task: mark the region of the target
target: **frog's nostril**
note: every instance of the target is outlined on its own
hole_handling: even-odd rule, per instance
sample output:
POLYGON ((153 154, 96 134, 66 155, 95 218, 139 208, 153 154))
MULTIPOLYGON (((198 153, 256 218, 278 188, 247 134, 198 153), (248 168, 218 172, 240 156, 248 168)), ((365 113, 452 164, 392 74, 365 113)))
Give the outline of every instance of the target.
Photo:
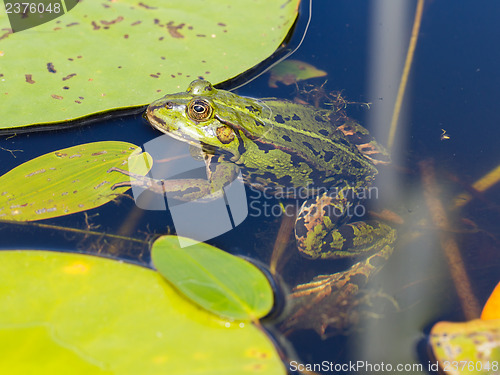
POLYGON ((174 107, 174 103, 172 102, 167 102, 166 104, 166 108, 168 109, 172 109, 174 107))

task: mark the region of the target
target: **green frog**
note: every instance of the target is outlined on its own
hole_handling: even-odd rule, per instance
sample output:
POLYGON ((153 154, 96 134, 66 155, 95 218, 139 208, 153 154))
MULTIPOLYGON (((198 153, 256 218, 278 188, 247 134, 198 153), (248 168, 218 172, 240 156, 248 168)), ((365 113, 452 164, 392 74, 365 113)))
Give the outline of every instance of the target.
POLYGON ((205 80, 196 80, 191 83, 185 92, 167 95, 149 105, 146 112, 147 120, 158 130, 197 148, 205 160, 208 179, 156 180, 134 175, 137 180, 121 184, 133 184, 142 186, 162 194, 168 192, 170 197, 187 200, 198 199, 220 191, 225 185, 234 180, 240 170, 245 183, 254 188, 279 197, 304 200, 296 217, 295 234, 298 249, 305 256, 311 258, 338 258, 372 254, 387 248, 394 240, 395 232, 393 228, 379 221, 351 221, 356 204, 372 183, 377 172, 376 165, 387 163, 389 159, 387 152, 376 142, 366 129, 353 120, 333 111, 273 98, 261 100, 239 96, 231 92, 217 89, 205 80))

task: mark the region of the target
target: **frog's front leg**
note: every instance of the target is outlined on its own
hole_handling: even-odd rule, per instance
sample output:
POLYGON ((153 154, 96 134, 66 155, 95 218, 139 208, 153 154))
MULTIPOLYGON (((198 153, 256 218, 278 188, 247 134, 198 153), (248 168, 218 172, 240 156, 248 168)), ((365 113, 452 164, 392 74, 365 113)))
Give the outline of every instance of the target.
POLYGON ((125 186, 135 186, 144 188, 158 194, 163 195, 168 194, 169 198, 172 198, 184 201, 190 201, 210 197, 211 195, 215 198, 217 193, 221 192, 222 188, 231 182, 236 178, 238 170, 236 165, 229 163, 219 163, 207 167, 207 175, 208 179, 183 179, 161 180, 139 175, 114 167, 110 168, 107 172, 119 172, 132 178, 128 181, 123 182, 112 185, 112 189, 125 186))
POLYGON ((351 218, 354 205, 357 201, 355 191, 351 188, 345 187, 326 192, 316 197, 310 198, 303 203, 296 219, 295 231, 298 247, 302 254, 309 258, 341 258, 372 254, 377 252, 394 242, 396 235, 395 229, 388 225, 376 220, 348 222, 351 218))

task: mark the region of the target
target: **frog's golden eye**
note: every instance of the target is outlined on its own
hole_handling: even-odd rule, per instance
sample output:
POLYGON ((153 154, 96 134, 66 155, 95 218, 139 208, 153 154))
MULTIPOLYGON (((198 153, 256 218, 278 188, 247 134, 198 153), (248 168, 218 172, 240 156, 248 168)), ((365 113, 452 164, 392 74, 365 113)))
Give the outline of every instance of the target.
POLYGON ((188 104, 187 109, 187 113, 188 117, 194 121, 201 122, 207 121, 211 118, 213 113, 213 109, 209 102, 203 99, 194 99, 188 104))

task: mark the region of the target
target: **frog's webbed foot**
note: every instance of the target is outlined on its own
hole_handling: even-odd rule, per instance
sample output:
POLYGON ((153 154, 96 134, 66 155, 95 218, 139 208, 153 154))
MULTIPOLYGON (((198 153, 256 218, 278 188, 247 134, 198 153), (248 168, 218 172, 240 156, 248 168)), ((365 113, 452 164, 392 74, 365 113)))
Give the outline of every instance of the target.
POLYGON ((160 194, 164 194, 163 181, 150 178, 118 168, 112 167, 106 172, 118 172, 130 177, 130 180, 114 184, 110 189, 114 190, 121 187, 131 187, 135 186, 150 190, 156 193, 160 194))
POLYGON ((182 179, 162 180, 151 178, 133 173, 112 166, 107 172, 118 172, 130 177, 130 180, 114 184, 111 189, 115 189, 121 187, 139 187, 151 191, 156 194, 164 195, 168 194, 168 197, 184 201, 191 201, 201 199, 209 201, 218 198, 222 193, 223 185, 213 185, 211 181, 219 182, 222 179, 216 178, 210 181, 196 178, 190 179, 182 179))

